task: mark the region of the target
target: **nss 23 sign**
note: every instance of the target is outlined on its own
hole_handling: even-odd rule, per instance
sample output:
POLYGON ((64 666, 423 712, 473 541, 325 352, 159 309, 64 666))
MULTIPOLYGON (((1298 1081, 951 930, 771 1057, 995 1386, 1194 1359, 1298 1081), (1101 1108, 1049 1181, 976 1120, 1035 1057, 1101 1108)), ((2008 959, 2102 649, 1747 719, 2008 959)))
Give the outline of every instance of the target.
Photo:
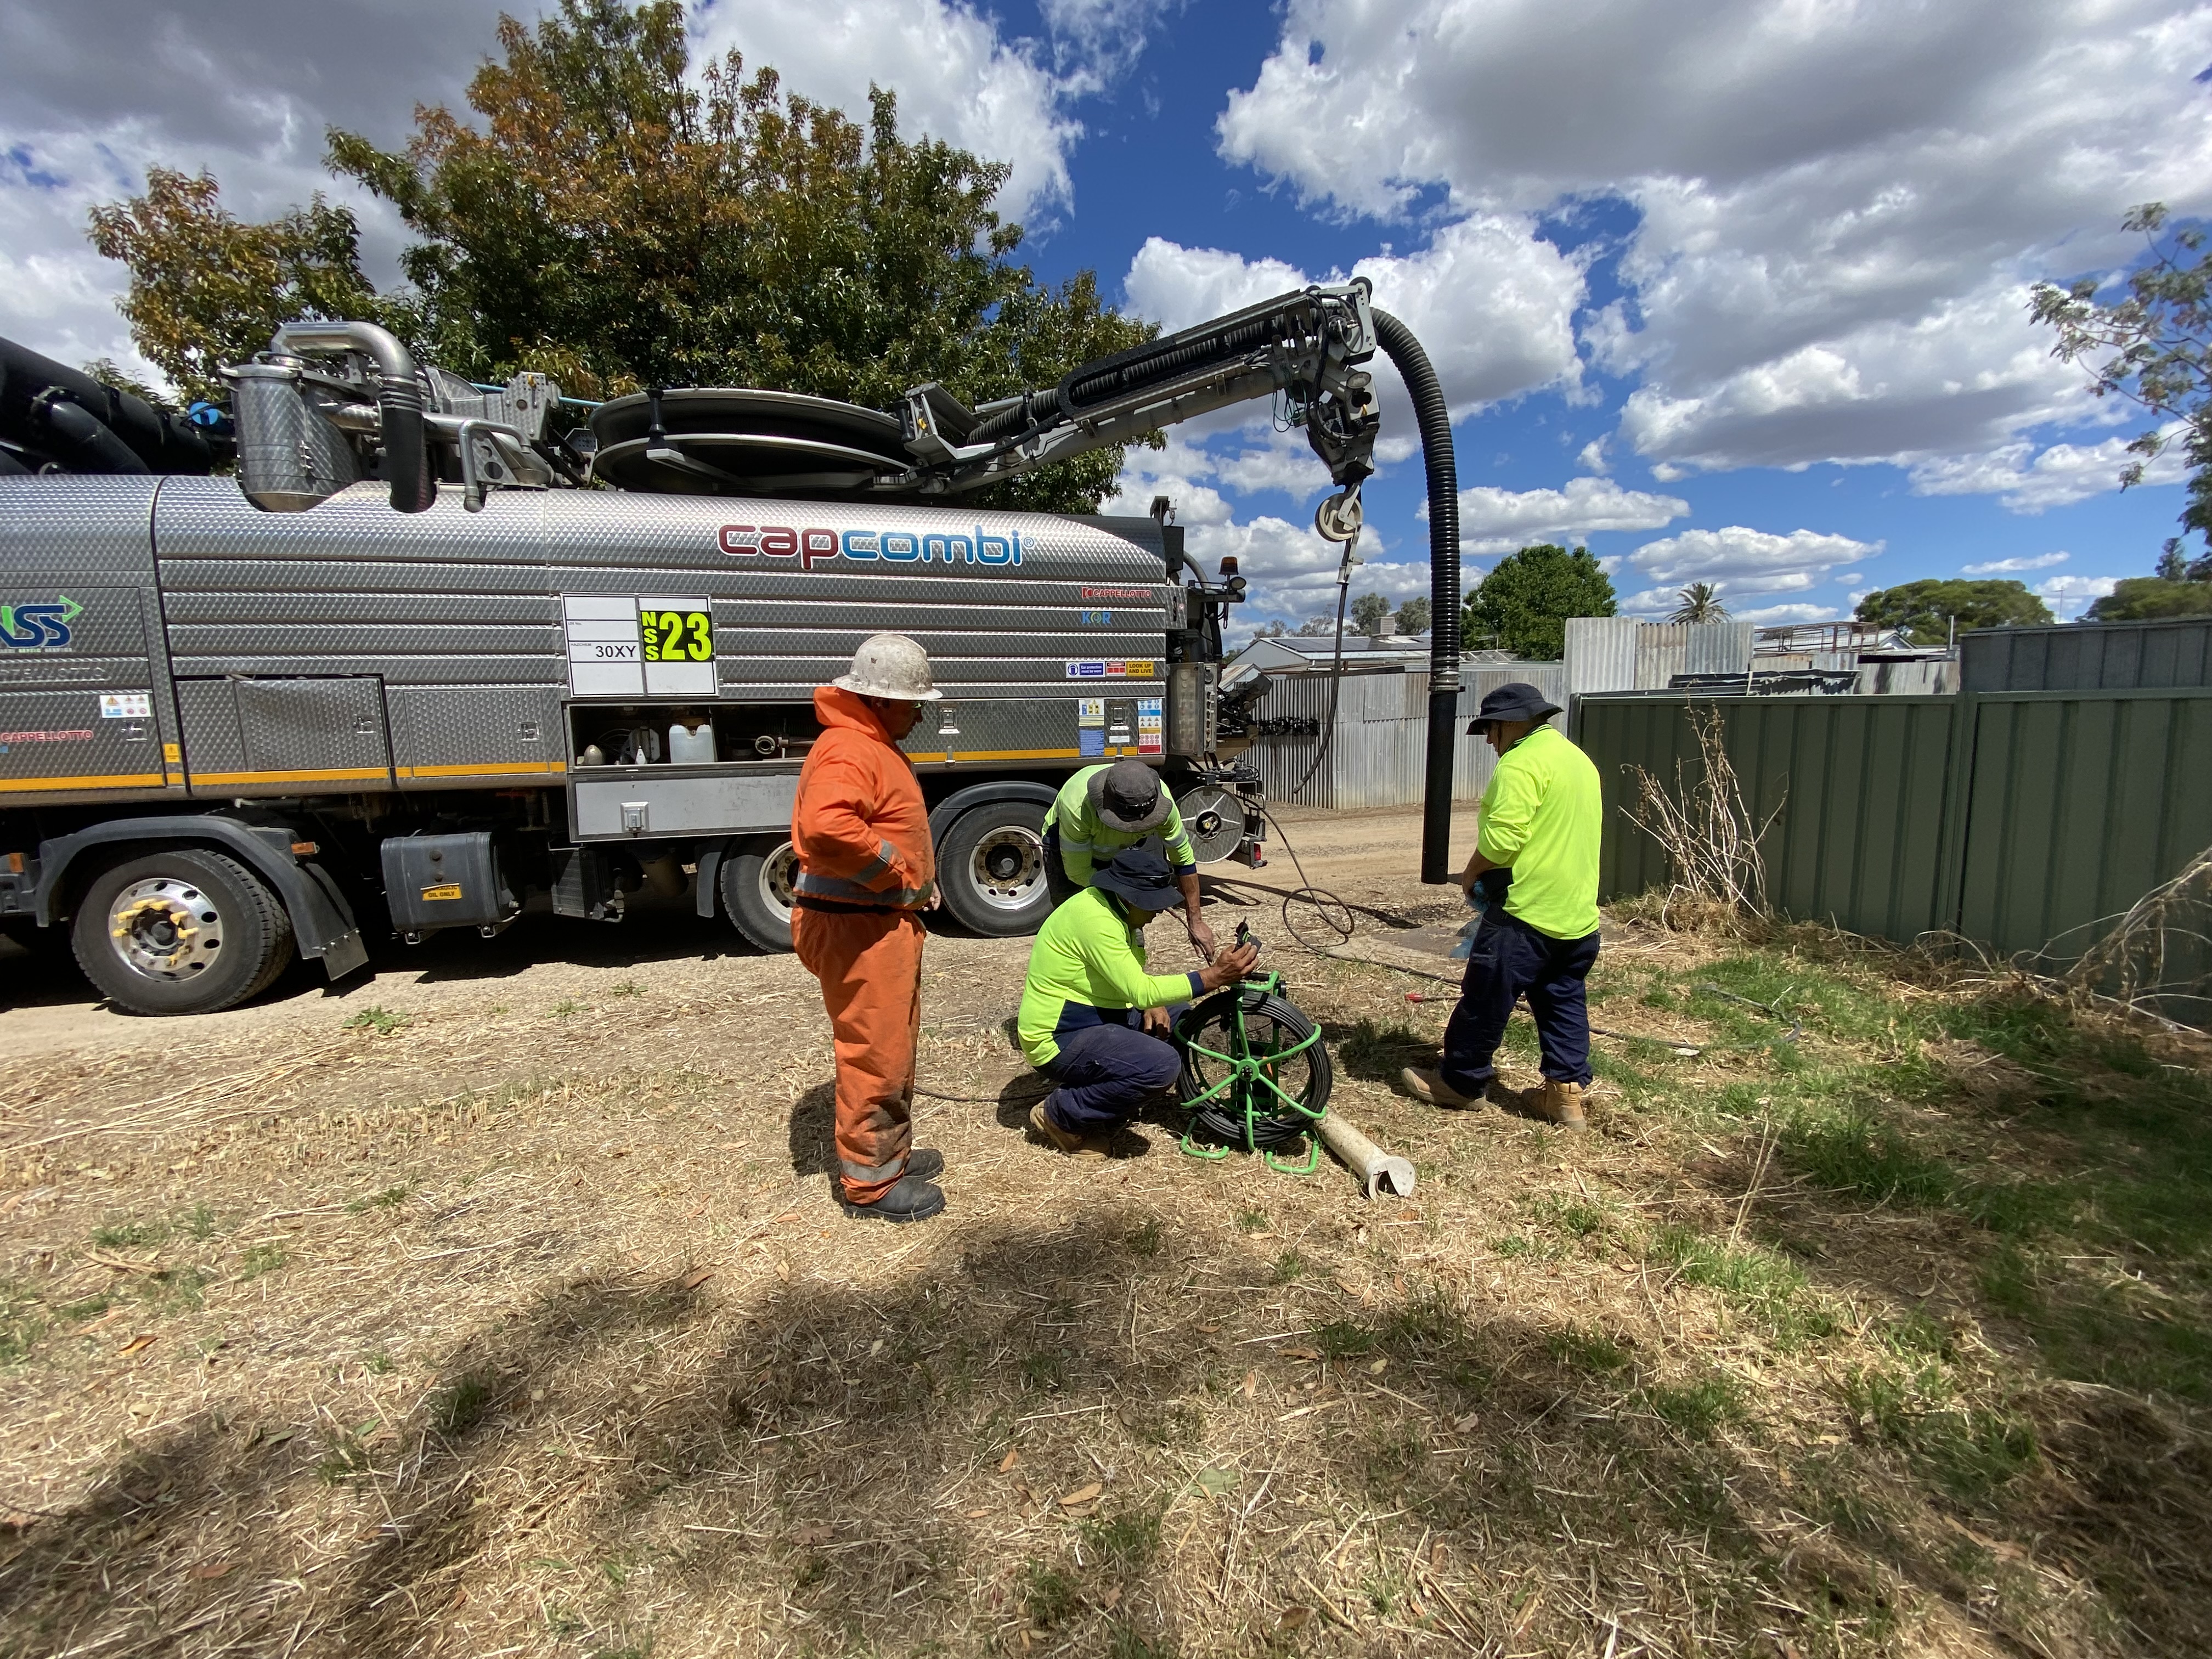
POLYGON ((653 610, 641 606, 638 615, 644 662, 712 662, 715 657, 711 611, 703 609, 653 610))

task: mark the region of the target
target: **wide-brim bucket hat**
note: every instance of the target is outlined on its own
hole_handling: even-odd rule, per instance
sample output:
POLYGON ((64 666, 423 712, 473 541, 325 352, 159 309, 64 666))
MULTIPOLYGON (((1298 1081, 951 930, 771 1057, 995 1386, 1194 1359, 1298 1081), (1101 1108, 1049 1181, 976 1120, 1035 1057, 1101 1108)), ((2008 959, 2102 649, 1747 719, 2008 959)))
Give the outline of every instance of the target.
POLYGON ((1540 721, 1561 712, 1559 706, 1551 702, 1537 687, 1526 683, 1514 682, 1499 685, 1484 696, 1478 714, 1467 728, 1468 734, 1481 735, 1493 721, 1540 721))
POLYGON ((1120 898, 1138 910, 1158 913, 1174 908, 1182 901, 1172 870, 1162 856, 1146 847, 1126 849, 1095 869, 1091 884, 1120 898))
POLYGON ((1139 760, 1123 759, 1093 774, 1086 786, 1086 795, 1092 811, 1106 827, 1124 833, 1147 833, 1164 824, 1174 807, 1157 771, 1139 760))

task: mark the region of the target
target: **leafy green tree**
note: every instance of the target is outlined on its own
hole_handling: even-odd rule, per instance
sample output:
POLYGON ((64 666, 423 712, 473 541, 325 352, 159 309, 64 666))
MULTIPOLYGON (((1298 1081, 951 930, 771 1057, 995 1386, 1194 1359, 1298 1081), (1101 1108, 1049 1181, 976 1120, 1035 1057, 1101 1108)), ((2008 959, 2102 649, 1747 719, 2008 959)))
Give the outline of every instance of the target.
POLYGON ((2047 283, 2038 284, 2031 295, 2031 316, 2058 331, 2053 356, 2087 367, 2094 396, 2125 396, 2176 433, 2153 427, 2129 446, 2138 458, 2120 474, 2123 489, 2142 480, 2145 464, 2179 441, 2190 472, 2181 526, 2212 540, 2212 255, 2205 252, 2206 231, 2191 224, 2179 228, 2161 245, 2169 216, 2164 204, 2149 203, 2130 210, 2123 228, 2146 235, 2150 257, 2128 277, 2126 298, 2108 303, 2097 300, 2098 278, 2082 278, 2064 289, 2047 283))
POLYGON ((2212 615, 2212 580, 2178 580, 2153 577, 2120 580, 2112 593, 2095 600, 2085 615, 2091 621, 2132 621, 2187 616, 2212 615))
POLYGON ((379 297, 359 268, 356 221, 347 209, 329 206, 318 193, 307 206, 259 225, 241 222, 222 205, 216 180, 157 167, 148 171, 146 194, 92 210, 89 235, 98 252, 126 265, 131 281, 120 306, 138 349, 187 399, 222 400, 228 392, 216 371, 264 348, 280 323, 307 319, 356 318, 380 320, 410 333, 412 318, 379 297))
POLYGON ((1568 549, 1550 544, 1527 546, 1502 560, 1481 581, 1465 605, 1462 637, 1472 647, 1492 641, 1520 657, 1535 660, 1557 660, 1564 655, 1564 622, 1576 617, 1609 617, 1617 613, 1616 597, 1611 580, 1585 548, 1568 549))
POLYGON ((1386 598, 1376 592, 1357 597, 1352 602, 1350 611, 1352 633, 1371 636, 1378 632, 1384 620, 1391 615, 1391 608, 1386 598))
POLYGON ((1935 580, 1931 578, 1869 592, 1862 598, 1854 613, 1857 620, 1887 628, 1905 629, 1913 643, 1942 646, 1950 639, 1954 621, 1957 631, 1996 627, 2048 624, 2055 620, 2046 604, 2017 580, 1935 580))
MULTIPOLYGON (((438 362, 479 380, 535 368, 595 396, 648 385, 750 385, 890 407, 910 386, 937 380, 971 404, 1055 382, 1078 363, 1139 343, 1151 331, 1103 307, 1090 272, 1049 289, 1010 258, 1024 235, 989 205, 1011 170, 938 141, 900 137, 893 95, 874 88, 867 125, 784 89, 773 69, 746 76, 735 52, 692 74, 684 11, 679 1, 564 0, 533 29, 502 17, 503 62, 486 63, 467 90, 482 130, 442 108, 422 111, 405 155, 386 154, 356 134, 331 134, 331 164, 390 200, 421 240, 403 263, 423 303, 425 336, 438 362)), ((1098 452, 993 492, 1000 504, 1092 511, 1120 470, 1120 450, 1098 452)))
MULTIPOLYGON (((1048 288, 1012 258, 1024 234, 990 206, 1009 169, 935 140, 901 138, 892 95, 876 89, 866 125, 785 90, 772 69, 746 74, 737 53, 693 69, 681 1, 565 0, 534 27, 502 17, 500 58, 483 64, 467 88, 475 123, 443 107, 422 109, 405 150, 390 154, 351 132, 330 134, 330 166, 391 202, 417 239, 401 259, 410 289, 380 298, 360 275, 352 216, 320 203, 267 226, 243 226, 221 210, 213 180, 152 174, 148 195, 97 212, 94 240, 131 267, 131 315, 143 350, 195 396, 214 390, 213 366, 242 359, 290 317, 352 314, 386 322, 442 367, 479 381, 539 369, 580 396, 606 397, 653 385, 738 385, 795 391, 886 408, 912 386, 934 380, 971 404, 1055 382, 1074 365, 1138 343, 1152 331, 1102 305, 1090 272, 1048 288)), ((1119 471, 1121 451, 1110 448, 992 489, 988 505, 1093 511, 1119 471)))
POLYGON ((1698 623, 1724 620, 1729 614, 1712 585, 1698 580, 1678 591, 1676 609, 1669 615, 1669 622, 1698 623))
POLYGON ((1424 597, 1415 597, 1402 603, 1396 614, 1396 630, 1402 635, 1419 635, 1428 631, 1431 619, 1431 600, 1424 597))

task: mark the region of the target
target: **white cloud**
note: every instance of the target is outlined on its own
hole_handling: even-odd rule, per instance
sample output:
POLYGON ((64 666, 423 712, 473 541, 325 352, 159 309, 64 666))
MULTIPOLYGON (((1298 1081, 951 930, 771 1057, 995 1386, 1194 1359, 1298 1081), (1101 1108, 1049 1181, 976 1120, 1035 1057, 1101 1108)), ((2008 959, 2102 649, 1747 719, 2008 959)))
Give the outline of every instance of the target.
POLYGON ((2045 599, 2060 620, 2074 620, 2094 600, 2109 595, 2116 589, 2118 579, 2107 577, 2061 576, 2046 579, 2036 586, 2036 592, 2045 599))
POLYGON ((1578 538, 1597 532, 1646 530, 1662 527, 1689 512, 1689 504, 1680 498, 1625 489, 1609 479, 1586 477, 1571 479, 1562 489, 1547 489, 1515 492, 1492 486, 1475 486, 1459 493, 1462 551, 1471 554, 1507 552, 1534 543, 1578 538))
POLYGON ((1279 490, 1304 501, 1333 487, 1328 468, 1313 452, 1303 430, 1270 431, 1264 447, 1243 449, 1235 455, 1212 459, 1212 475, 1240 495, 1267 490, 1279 490))
POLYGON ((1578 453, 1577 464, 1588 472, 1600 475, 1608 472, 1610 469, 1606 455, 1607 438, 1601 436, 1588 442, 1578 453))
POLYGON ((2050 568, 2067 562, 2070 556, 2064 550, 2033 556, 2010 557, 1967 565, 1962 568, 1962 574, 1972 576, 2009 574, 2050 568))
POLYGON ((1063 107, 1069 95, 1088 86, 1063 82, 1020 43, 1003 39, 994 19, 960 0, 807 0, 807 3, 766 4, 755 0, 709 0, 696 9, 691 28, 700 47, 716 52, 735 46, 750 64, 773 64, 787 88, 865 118, 872 82, 897 92, 902 131, 924 132, 1012 167, 1000 202, 1018 219, 1058 211, 1073 205, 1067 158, 1083 128, 1063 107))
POLYGON ((1784 536, 1736 525, 1718 530, 1692 530, 1647 544, 1628 556, 1627 565, 1661 586, 1634 595, 1622 608, 1656 609, 1661 595, 1671 605, 1674 590, 1692 581, 1708 581, 1723 596, 1808 591, 1837 578, 1835 574, 1881 552, 1883 543, 1863 543, 1847 537, 1800 529, 1784 536))
MULTIPOLYGON (((2039 450, 2024 441, 1978 454, 1923 459, 1911 469, 1912 490, 1920 495, 1999 494, 2001 504, 2013 512, 2031 514, 2118 489, 2123 470, 2140 459, 2128 452, 2128 439, 2115 436, 2094 444, 2059 443, 2039 450)), ((2181 447, 2171 443, 2164 453, 2144 464, 2145 483, 2179 483, 2187 471, 2181 447)), ((2167 437, 2176 436, 2179 428, 2168 427, 2167 437)))
MULTIPOLYGON (((1187 551, 1211 574, 1224 556, 1235 556, 1249 585, 1249 598, 1237 615, 1237 628, 1248 630, 1271 618, 1295 624, 1334 606, 1340 548, 1322 539, 1308 523, 1295 523, 1270 514, 1243 520, 1210 482, 1225 465, 1180 431, 1159 451, 1131 449, 1104 512, 1145 512, 1154 495, 1170 495, 1185 533, 1187 551)), ((1361 553, 1370 561, 1353 571, 1352 593, 1380 592, 1397 600, 1429 592, 1428 562, 1388 559, 1389 546, 1372 529, 1362 538, 1361 553)))
POLYGON ((1073 87, 1085 93, 1103 92, 1134 69, 1154 34, 1171 14, 1181 11, 1187 0, 1039 0, 1039 11, 1052 37, 1056 67, 1066 76, 1073 87))
POLYGON ((2212 101, 2191 79, 2212 55, 2212 7, 2199 0, 1289 0, 1278 46, 1249 89, 1233 94, 1218 126, 1222 153, 1345 211, 1401 216, 1442 197, 1445 214, 1515 215, 1589 196, 1622 198, 1641 216, 1620 269, 1628 297, 1586 320, 1585 337, 1601 367, 1643 377, 1622 434, 1648 457, 1686 468, 1800 464, 1987 453, 2040 423, 2082 416, 2080 371, 2054 362, 2020 301, 2027 279, 2110 267, 2136 250, 2115 223, 2124 205, 2156 198, 2186 213, 2212 206, 2212 101), (1573 88, 1574 118, 1559 118, 1561 88, 1573 88))
POLYGON ((1757 608, 1730 611, 1731 620, 1751 623, 1758 626, 1776 626, 1836 620, 1840 620, 1836 607, 1800 603, 1788 603, 1757 608))
MULTIPOLYGON (((1445 227, 1418 254, 1374 256, 1358 262, 1350 274, 1370 280, 1376 304, 1400 317, 1424 343, 1456 420, 1482 405, 1543 386, 1577 387, 1580 372, 1571 321, 1583 291, 1583 272, 1554 246, 1534 237, 1533 223, 1523 216, 1485 215, 1445 227)), ((1124 283, 1132 309, 1173 331, 1319 281, 1346 281, 1342 272, 1317 278, 1278 259, 1249 260, 1219 249, 1190 248, 1153 236, 1135 254, 1124 283)), ((1379 353, 1374 367, 1388 434, 1409 434, 1412 428, 1396 374, 1379 353)))
MULTIPOLYGON (((417 101, 465 111, 465 85, 482 58, 495 52, 500 0, 333 0, 306 8, 274 0, 239 0, 188 12, 125 0, 74 0, 68 5, 9 7, 0 64, 0 333, 72 364, 101 355, 149 376, 112 304, 125 286, 121 268, 96 257, 84 238, 88 209, 143 190, 149 164, 214 173, 234 213, 265 219, 321 191, 360 216, 365 264, 379 283, 392 282, 404 232, 388 208, 322 168, 325 128, 340 125, 391 148, 404 143, 417 101)), ((1015 215, 1061 210, 1070 199, 1066 157, 1081 131, 1065 106, 1076 91, 963 0, 831 0, 799 8, 714 0, 694 16, 695 62, 732 44, 783 72, 786 88, 864 115, 872 79, 900 93, 902 128, 944 137, 1014 166, 1001 202, 1015 215)))

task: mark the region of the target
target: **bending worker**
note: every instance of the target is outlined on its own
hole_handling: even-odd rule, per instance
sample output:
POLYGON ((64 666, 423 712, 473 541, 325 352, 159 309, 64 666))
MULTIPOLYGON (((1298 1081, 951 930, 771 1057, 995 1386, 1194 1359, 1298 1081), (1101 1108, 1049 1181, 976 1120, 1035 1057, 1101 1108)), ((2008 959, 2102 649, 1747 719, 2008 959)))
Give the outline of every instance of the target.
POLYGON ((1061 788, 1044 822, 1045 870, 1049 894, 1056 908, 1091 884, 1096 868, 1121 851, 1160 836, 1178 890, 1188 933, 1203 957, 1211 961, 1217 949, 1216 937, 1200 914, 1200 896, 1194 852, 1177 809, 1156 770, 1136 758, 1080 769, 1061 788))
POLYGON ((1238 981, 1257 963, 1258 947, 1247 945, 1218 956, 1200 970, 1154 976, 1146 971, 1142 931, 1155 915, 1176 904, 1179 893, 1170 866, 1158 854, 1141 847, 1120 852, 1091 873, 1091 884, 1054 910, 1033 945, 1017 1024, 1024 1054, 1059 1085, 1029 1114, 1030 1129, 1060 1152, 1103 1156, 1107 1139, 1152 1100, 1173 1091, 1181 1066, 1180 1054, 1167 1039, 1170 1006, 1238 981))
POLYGON ((1490 902, 1468 959, 1462 994, 1447 1025, 1441 1064, 1434 1070, 1407 1068, 1401 1080, 1415 1097, 1439 1106, 1467 1109, 1485 1098, 1565 1127, 1586 1127, 1583 1096, 1592 1080, 1584 981, 1599 951, 1598 871, 1602 811, 1597 769, 1572 742, 1545 721, 1559 712, 1534 686, 1513 682, 1487 694, 1468 731, 1483 734, 1500 758, 1480 804, 1477 848, 1459 880, 1471 896, 1504 891, 1503 902, 1490 902), (1530 1091, 1510 1091, 1499 1082, 1492 1060, 1516 1000, 1525 995, 1538 1030, 1543 1084, 1530 1091))
POLYGON ((859 1212, 896 1223, 924 1220, 944 1208, 944 1194, 930 1178, 942 1172, 942 1156, 911 1146, 911 1099, 916 1055, 924 910, 937 908, 933 853, 924 798, 910 763, 897 745, 920 719, 922 703, 939 700, 924 648, 905 636, 882 633, 861 642, 849 672, 815 692, 813 706, 822 729, 799 774, 791 832, 800 871, 793 884, 793 939, 800 963, 818 980, 833 1030, 836 1056, 836 1144, 843 1197, 859 1212))

